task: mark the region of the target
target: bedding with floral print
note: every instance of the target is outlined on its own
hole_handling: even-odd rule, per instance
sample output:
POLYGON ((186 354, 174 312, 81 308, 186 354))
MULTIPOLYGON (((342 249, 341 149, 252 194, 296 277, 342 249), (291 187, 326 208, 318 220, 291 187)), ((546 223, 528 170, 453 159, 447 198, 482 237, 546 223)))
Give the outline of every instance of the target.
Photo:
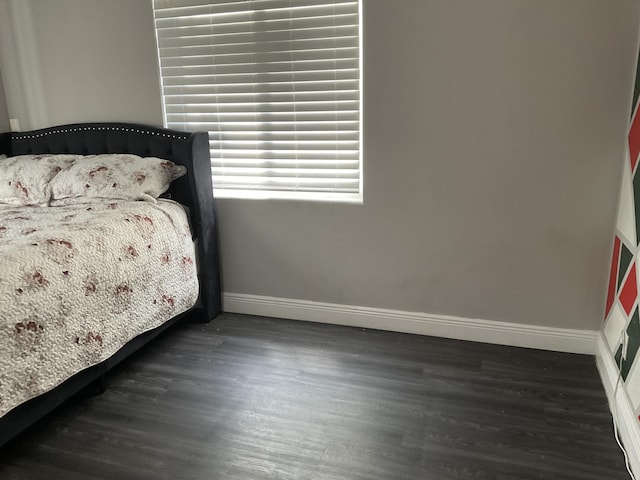
POLYGON ((19 206, 47 206, 51 196, 50 182, 58 173, 72 164, 78 156, 74 155, 22 155, 18 156, 5 158, 0 160, 0 204, 19 206))
POLYGON ((167 190, 171 182, 186 173, 186 167, 177 165, 170 161, 152 157, 141 157, 130 154, 103 154, 85 156, 79 159, 72 165, 58 174, 51 182, 52 198, 52 205, 66 205, 80 203, 89 203, 96 199, 143 200, 155 202, 158 197, 167 190))
POLYGON ((133 201, 97 202, 91 205, 74 205, 44 208, 0 206, 0 311, 5 312, 0 321, 0 416, 28 399, 52 389, 74 374, 109 357, 134 337, 191 308, 198 298, 198 280, 194 263, 195 251, 190 232, 183 228, 188 219, 182 206, 169 200, 161 199, 154 203, 133 201))

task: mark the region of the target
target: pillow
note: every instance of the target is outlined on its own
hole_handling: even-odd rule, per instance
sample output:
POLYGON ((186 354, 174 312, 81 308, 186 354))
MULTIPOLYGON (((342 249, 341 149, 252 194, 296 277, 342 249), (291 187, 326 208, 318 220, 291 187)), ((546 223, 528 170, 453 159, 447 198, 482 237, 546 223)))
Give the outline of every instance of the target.
POLYGON ((56 174, 73 163, 78 155, 61 155, 43 154, 41 155, 24 155, 5 158, 0 161, 0 204, 19 206, 29 205, 36 206, 47 206, 51 195, 49 182, 56 174))
POLYGON ((86 203, 96 199, 142 200, 153 201, 168 189, 171 182, 185 174, 187 170, 184 166, 177 165, 170 161, 153 157, 144 158, 130 154, 103 154, 79 157, 74 163, 54 177, 51 182, 52 205, 80 203, 86 203))

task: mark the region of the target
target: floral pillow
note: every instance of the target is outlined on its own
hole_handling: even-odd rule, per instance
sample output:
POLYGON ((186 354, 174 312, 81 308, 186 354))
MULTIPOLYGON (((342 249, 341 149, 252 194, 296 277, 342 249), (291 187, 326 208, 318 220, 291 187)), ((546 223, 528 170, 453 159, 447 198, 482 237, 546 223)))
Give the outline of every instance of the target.
POLYGON ((47 206, 51 197, 50 180, 65 168, 72 164, 78 156, 74 155, 24 155, 0 159, 0 204, 19 206, 47 206))
POLYGON ((130 154, 102 154, 81 157, 69 167, 59 173, 51 180, 52 205, 84 203, 97 199, 142 200, 153 201, 166 191, 172 181, 186 174, 186 167, 177 165, 170 161, 153 157, 144 158, 130 154))

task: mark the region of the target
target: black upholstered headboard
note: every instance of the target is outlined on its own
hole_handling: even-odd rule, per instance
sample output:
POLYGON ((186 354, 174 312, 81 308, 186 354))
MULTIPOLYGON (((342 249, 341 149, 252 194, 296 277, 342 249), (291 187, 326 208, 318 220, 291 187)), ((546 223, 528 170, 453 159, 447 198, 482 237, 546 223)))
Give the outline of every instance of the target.
POLYGON ((188 173, 172 183, 169 192, 170 197, 188 207, 198 250, 201 289, 200 298, 207 321, 213 318, 221 311, 221 296, 217 232, 211 176, 208 134, 204 132, 190 133, 143 125, 123 123, 84 123, 59 126, 32 131, 0 133, 0 153, 9 156, 28 154, 81 154, 130 153, 144 157, 151 156, 166 159, 187 167, 188 173))

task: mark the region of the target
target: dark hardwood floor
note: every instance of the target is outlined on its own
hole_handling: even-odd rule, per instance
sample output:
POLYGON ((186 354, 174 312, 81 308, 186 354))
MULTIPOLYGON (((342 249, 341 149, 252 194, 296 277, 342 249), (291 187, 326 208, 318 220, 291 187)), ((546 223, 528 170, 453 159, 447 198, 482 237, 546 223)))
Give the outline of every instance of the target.
POLYGON ((99 396, 81 395, 9 444, 0 452, 0 479, 227 479, 346 480, 535 479, 612 480, 629 478, 613 436, 611 418, 593 357, 497 346, 336 326, 226 314, 209 324, 184 323, 172 329, 109 374, 107 391, 99 396))

